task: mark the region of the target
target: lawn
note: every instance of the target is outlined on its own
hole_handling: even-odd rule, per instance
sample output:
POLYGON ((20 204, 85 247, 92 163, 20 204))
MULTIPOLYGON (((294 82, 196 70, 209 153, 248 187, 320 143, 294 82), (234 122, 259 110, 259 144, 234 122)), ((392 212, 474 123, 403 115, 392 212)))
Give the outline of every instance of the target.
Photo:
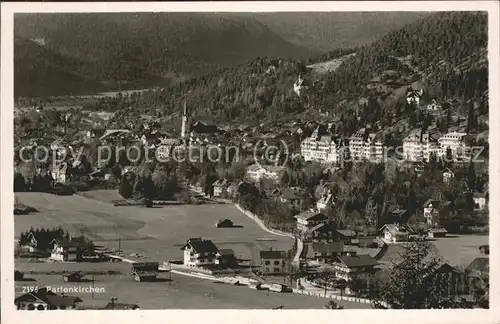
POLYGON ((20 203, 36 208, 39 212, 28 215, 15 215, 15 233, 16 237, 31 227, 54 227, 61 226, 74 235, 84 234, 97 244, 115 248, 119 247, 118 238, 125 254, 139 253, 145 256, 144 260, 153 260, 161 262, 170 259, 182 259, 181 248, 189 237, 201 237, 212 240, 221 249, 233 249, 238 257, 245 259, 252 259, 258 264, 259 250, 276 249, 291 249, 294 241, 288 237, 278 236, 265 231, 230 204, 207 205, 160 206, 153 208, 144 208, 136 206, 124 207, 115 207, 107 201, 114 193, 97 192, 95 196, 101 196, 103 201, 89 198, 94 194, 89 193, 84 197, 79 195, 69 196, 59 196, 42 193, 16 193, 20 203), (215 228, 215 223, 222 218, 230 218, 238 228, 215 228))
MULTIPOLYGON (((450 235, 443 238, 437 238, 431 242, 431 251, 442 257, 443 262, 447 262, 451 265, 461 268, 466 268, 476 257, 488 257, 485 255, 480 253, 479 246, 488 244, 489 236, 483 235, 450 235)), ((379 262, 386 266, 391 266, 391 261, 398 262, 402 260, 401 255, 405 250, 405 249, 403 244, 391 244, 379 262)))

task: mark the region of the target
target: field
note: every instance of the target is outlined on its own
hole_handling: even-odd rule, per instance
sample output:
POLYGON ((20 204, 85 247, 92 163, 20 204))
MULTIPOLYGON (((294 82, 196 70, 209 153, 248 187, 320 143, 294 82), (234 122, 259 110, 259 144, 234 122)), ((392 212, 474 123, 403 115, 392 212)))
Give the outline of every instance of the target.
MULTIPOLYGON (((16 216, 15 221, 16 236, 31 227, 54 227, 60 225, 75 235, 83 232, 97 243, 113 248, 118 248, 117 238, 122 237, 121 246, 126 255, 136 252, 146 255, 146 259, 162 262, 168 259, 180 259, 182 255, 180 248, 187 238, 199 236, 212 239, 219 248, 232 248, 239 257, 247 259, 252 257, 257 262, 259 250, 271 247, 275 249, 290 249, 293 242, 290 238, 277 236, 266 232, 231 205, 171 206, 162 208, 114 207, 108 201, 116 198, 115 192, 88 192, 86 196, 57 196, 41 193, 20 193, 16 195, 21 202, 38 209, 38 213, 16 216), (222 217, 231 219, 243 228, 216 229, 213 224, 222 217), (99 201, 91 197, 100 197, 99 201)), ((118 298, 118 302, 137 303, 143 309, 228 309, 232 308, 247 309, 268 309, 282 305, 286 309, 310 308, 317 309, 323 308, 329 300, 323 298, 303 296, 290 293, 283 294, 264 291, 255 291, 243 286, 237 287, 195 278, 172 274, 170 283, 168 273, 161 273, 162 281, 151 283, 143 283, 135 282, 130 275, 130 263, 32 263, 22 260, 16 260, 16 269, 24 272, 26 277, 35 280, 16 282, 16 297, 29 287, 61 287, 90 286, 92 283, 64 283, 61 273, 75 271, 96 272, 94 287, 102 288, 105 292, 96 292, 93 298, 90 292, 72 293, 83 298, 85 307, 103 307, 113 297, 118 298), (116 274, 101 274, 112 270, 116 274)), ((370 305, 341 301, 345 308, 369 308, 370 305)))
MULTIPOLYGON (((324 298, 303 296, 291 293, 276 293, 265 291, 254 291, 245 286, 232 286, 200 279, 173 274, 170 283, 168 274, 161 272, 162 281, 150 283, 145 282, 141 283, 133 281, 129 273, 131 265, 122 263, 116 264, 102 264, 104 270, 112 269, 123 273, 118 275, 96 275, 94 286, 100 290, 94 293, 94 299, 90 292, 72 293, 68 290, 67 295, 77 295, 82 299, 85 307, 102 307, 114 297, 118 298, 117 302, 128 303, 136 303, 143 309, 269 309, 275 307, 284 306, 284 309, 321 309, 329 300, 324 298)), ((34 279, 37 281, 17 281, 15 291, 17 296, 30 287, 44 287, 48 286, 54 289, 81 287, 91 287, 92 283, 65 283, 60 274, 26 274, 26 277, 34 279)), ((37 270, 53 271, 81 269, 83 267, 91 267, 91 264, 66 264, 18 263, 17 268, 22 271, 37 270)), ((370 304, 362 304, 344 301, 338 302, 346 308, 370 308, 370 304)), ((86 276, 89 280, 92 276, 86 276)))
POLYGON ((350 58, 356 54, 352 53, 332 60, 313 64, 307 67, 313 69, 315 73, 322 74, 335 71, 344 61, 350 58))
POLYGON ((98 192, 96 193, 87 193, 87 197, 80 196, 58 196, 42 193, 16 193, 20 202, 40 211, 29 215, 17 215, 15 219, 15 233, 16 237, 31 227, 43 227, 48 228, 61 226, 73 235, 83 234, 91 239, 97 244, 117 249, 120 244, 126 255, 137 253, 145 256, 142 260, 162 261, 182 258, 181 248, 189 237, 201 237, 212 240, 220 249, 229 248, 234 250, 237 257, 244 259, 252 259, 257 262, 259 258, 259 251, 272 249, 291 249, 294 241, 290 238, 274 235, 263 230, 247 217, 241 213, 232 205, 213 205, 159 206, 154 208, 130 207, 115 207, 107 201, 116 197, 114 192, 98 192), (241 228, 215 228, 215 223, 222 218, 228 218, 241 228), (86 198, 98 195, 102 200, 86 198))

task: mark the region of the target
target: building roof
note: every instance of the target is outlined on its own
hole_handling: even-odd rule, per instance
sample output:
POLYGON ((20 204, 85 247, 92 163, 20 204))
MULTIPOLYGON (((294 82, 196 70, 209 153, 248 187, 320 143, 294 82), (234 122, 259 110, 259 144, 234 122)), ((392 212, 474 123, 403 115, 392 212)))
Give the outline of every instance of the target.
POLYGON ((188 239, 187 243, 182 249, 184 250, 187 246, 191 247, 195 252, 200 253, 215 253, 219 252, 215 244, 210 240, 205 240, 201 238, 192 238, 188 239))
POLYGON ((142 263, 137 262, 132 264, 132 271, 135 272, 139 273, 146 272, 157 272, 159 268, 159 263, 157 262, 140 262, 142 263))
POLYGON ((24 294, 15 299, 15 302, 35 302, 40 301, 49 305, 58 307, 65 306, 71 306, 77 303, 83 301, 79 297, 71 296, 66 296, 58 295, 50 291, 46 288, 41 288, 37 291, 24 294))
POLYGON ((432 228, 428 230, 429 232, 436 233, 448 233, 448 231, 444 228, 432 228))
POLYGON ((70 277, 83 278, 84 276, 84 275, 81 271, 77 271, 69 274, 62 275, 65 277, 70 277))
POLYGON ((456 268, 452 266, 447 263, 443 263, 436 271, 439 273, 448 273, 452 272, 459 273, 461 272, 456 268))
POLYGON ((321 223, 309 229, 309 232, 332 232, 335 230, 334 226, 331 225, 333 224, 327 223, 321 223))
POLYGON ((487 257, 478 257, 471 262, 466 269, 466 271, 470 271, 470 272, 474 271, 483 272, 488 272, 489 266, 489 258, 487 257))
POLYGON ((261 259, 282 259, 287 258, 288 254, 286 251, 274 250, 267 250, 265 251, 260 251, 260 255, 261 259))
POLYGON ((289 189, 282 189, 281 191, 280 189, 281 197, 288 200, 297 200, 301 198, 296 191, 289 189))
POLYGON ((363 267, 370 266, 374 266, 378 265, 378 262, 373 258, 369 255, 365 254, 367 255, 347 256, 339 256, 338 259, 341 263, 345 264, 346 266, 350 268, 363 267))
POLYGON ((333 202, 333 195, 331 194, 326 194, 328 195, 324 195, 318 202, 318 203, 325 204, 325 205, 331 203, 329 202, 333 202))
POLYGON ((235 255, 234 250, 230 249, 220 249, 218 252, 219 255, 222 256, 233 256, 235 255))
POLYGON ((132 310, 137 309, 140 307, 136 304, 122 303, 114 303, 110 302, 103 308, 107 310, 113 309, 118 310, 132 310))
POLYGON ((433 207, 434 208, 438 208, 440 206, 441 202, 441 201, 433 199, 429 199, 422 205, 423 207, 424 208, 425 208, 429 206, 431 203, 433 207))
POLYGON ((221 224, 225 223, 229 224, 233 224, 233 220, 232 222, 230 219, 221 219, 217 221, 217 224, 221 224))
POLYGON ((214 182, 213 185, 214 187, 219 186, 224 186, 228 185, 228 181, 225 177, 224 179, 220 179, 214 182))
POLYGON ((344 243, 341 241, 337 242, 325 243, 312 243, 312 248, 314 252, 325 253, 339 253, 343 251, 344 249, 344 243))
POLYGON ((316 210, 307 210, 293 217, 295 218, 305 220, 309 220, 313 218, 318 218, 324 220, 325 220, 328 218, 320 212, 316 210))
POLYGON ((342 230, 337 230, 337 233, 341 234, 342 236, 349 237, 354 237, 356 236, 356 232, 352 230, 344 229, 340 229, 342 230))

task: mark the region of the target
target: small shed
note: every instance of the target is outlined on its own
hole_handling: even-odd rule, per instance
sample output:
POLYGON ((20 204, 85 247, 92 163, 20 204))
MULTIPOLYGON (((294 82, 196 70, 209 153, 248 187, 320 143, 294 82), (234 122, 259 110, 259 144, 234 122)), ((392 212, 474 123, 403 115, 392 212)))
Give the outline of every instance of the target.
POLYGON ((448 233, 446 229, 442 228, 431 228, 433 229, 429 229, 427 233, 427 237, 430 238, 445 237, 447 233, 448 233))
POLYGON ((82 272, 74 272, 74 273, 63 275, 63 278, 65 282, 79 282, 83 280, 84 278, 84 276, 82 272))
POLYGON ((104 308, 104 310, 138 310, 140 309, 139 305, 135 304, 127 303, 121 303, 109 302, 104 308))
POLYGON ((24 274, 21 272, 17 270, 15 270, 14 273, 14 280, 16 281, 20 281, 24 280, 24 274))
POLYGON ((157 277, 159 269, 159 263, 157 262, 145 262, 141 263, 133 263, 132 266, 132 276, 133 274, 135 280, 138 281, 155 281, 157 277))
POLYGON ((221 219, 216 223, 216 227, 219 228, 229 228, 234 226, 234 223, 229 219, 221 219))

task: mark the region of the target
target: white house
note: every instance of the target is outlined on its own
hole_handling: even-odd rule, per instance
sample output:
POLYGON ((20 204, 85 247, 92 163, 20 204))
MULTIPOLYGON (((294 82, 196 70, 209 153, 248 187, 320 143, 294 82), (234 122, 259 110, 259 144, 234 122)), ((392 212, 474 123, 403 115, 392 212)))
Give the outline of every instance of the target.
POLYGON ((483 210, 486 208, 487 204, 487 193, 479 193, 477 192, 473 194, 474 208, 476 210, 483 210))
POLYGON ((406 97, 408 105, 409 104, 416 104, 418 107, 420 100, 420 99, 423 94, 423 89, 419 89, 421 90, 417 90, 408 92, 406 97))
POLYGON ((433 99, 430 104, 427 105, 427 110, 430 111, 435 112, 440 110, 441 109, 441 105, 437 104, 437 101, 434 99, 433 99))
POLYGON ((214 265, 216 261, 218 250, 214 243, 210 240, 205 240, 201 238, 190 238, 187 242, 182 248, 184 251, 184 265, 192 267, 197 267, 210 265, 214 265))
POLYGON ((299 96, 301 95, 302 91, 307 89, 308 87, 308 86, 307 82, 303 79, 301 75, 300 74, 298 78, 294 83, 294 92, 299 96))
POLYGON ((428 225, 433 226, 437 225, 437 222, 439 209, 438 209, 441 203, 439 200, 435 200, 429 199, 423 205, 423 215, 426 220, 428 225))
POLYGON ((289 254, 285 251, 273 251, 272 249, 267 251, 260 251, 260 255, 262 267, 262 275, 275 274, 282 274, 290 272, 290 258, 289 254))
POLYGON ((318 210, 311 209, 306 211, 305 211, 293 217, 297 220, 297 229, 302 232, 305 232, 318 225, 327 221, 328 219, 325 215, 318 211, 318 210))
POLYGON ((407 225, 389 224, 385 224, 380 228, 379 233, 381 234, 381 238, 384 242, 388 243, 392 243, 405 242, 409 240, 409 236, 412 234, 413 230, 407 225))
POLYGON ((280 173, 284 168, 283 166, 273 166, 267 165, 253 164, 248 167, 246 174, 249 179, 255 182, 259 182, 260 180, 265 178, 273 180, 277 180, 280 173))
POLYGON ((78 297, 62 295, 58 295, 53 292, 49 289, 40 287, 35 291, 28 292, 16 298, 14 302, 18 310, 70 310, 78 309, 83 301, 78 297))
POLYGON ((318 200, 316 205, 318 210, 321 212, 322 211, 335 204, 334 203, 334 198, 332 194, 325 194, 318 200))
POLYGON ((442 175, 443 177, 443 182, 445 183, 449 183, 455 176, 455 175, 449 168, 445 168, 443 171, 442 175))
POLYGON ((56 261, 81 261, 83 253, 84 247, 84 242, 79 240, 71 239, 68 240, 62 239, 57 240, 55 239, 49 243, 53 246, 50 258, 56 261))
POLYGON ((62 162, 55 165, 54 166, 51 173, 52 177, 56 183, 66 183, 67 179, 67 164, 66 162, 62 162))
POLYGON ((368 255, 343 255, 337 257, 337 261, 333 265, 335 273, 337 279, 342 279, 348 281, 352 280, 354 276, 358 274, 365 273, 373 273, 378 263, 375 259, 368 255))
POLYGON ((227 191, 229 184, 227 179, 224 179, 220 180, 220 179, 216 181, 213 184, 214 191, 213 192, 214 197, 226 197, 227 195, 227 191))

